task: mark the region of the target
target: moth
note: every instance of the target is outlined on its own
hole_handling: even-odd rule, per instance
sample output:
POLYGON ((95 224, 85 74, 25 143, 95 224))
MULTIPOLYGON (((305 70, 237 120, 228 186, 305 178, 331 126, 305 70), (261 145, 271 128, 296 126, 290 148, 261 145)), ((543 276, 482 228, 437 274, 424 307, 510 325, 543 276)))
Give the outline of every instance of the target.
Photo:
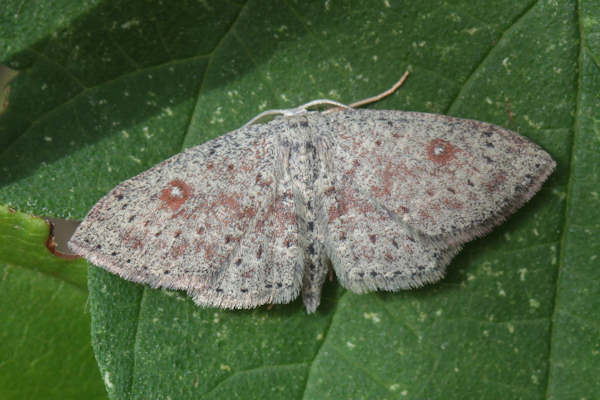
POLYGON ((263 124, 248 125, 178 154, 118 185, 93 207, 70 240, 70 248, 93 263, 130 281, 159 287, 186 291, 197 305, 226 308, 250 308, 265 304, 288 303, 301 294, 308 313, 315 312, 320 302, 321 288, 331 267, 342 286, 355 293, 416 288, 442 279, 448 264, 463 244, 490 231, 531 198, 552 172, 556 163, 543 149, 517 133, 483 122, 417 112, 345 109, 333 112, 281 111, 284 116, 263 124))

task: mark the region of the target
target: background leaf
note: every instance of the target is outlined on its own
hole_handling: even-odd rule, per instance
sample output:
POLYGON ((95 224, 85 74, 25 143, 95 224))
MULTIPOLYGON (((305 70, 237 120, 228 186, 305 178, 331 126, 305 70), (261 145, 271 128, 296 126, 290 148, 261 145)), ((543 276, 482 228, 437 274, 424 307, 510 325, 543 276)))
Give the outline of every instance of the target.
MULTIPOLYGON (((1 118, 0 201, 24 211, 45 215, 82 217, 110 188, 182 149, 235 129, 263 109, 291 107, 312 99, 327 97, 347 103, 385 90, 408 68, 413 74, 397 94, 371 107, 443 113, 491 122, 522 133, 549 151, 558 162, 557 171, 534 199, 489 236, 468 245, 452 263, 445 281, 413 292, 354 295, 329 282, 318 314, 307 316, 299 303, 239 312, 197 308, 183 293, 147 289, 90 267, 89 280, 93 343, 104 383, 111 398, 557 398, 593 398, 600 389, 595 373, 600 365, 599 304, 599 213, 600 87, 600 5, 589 1, 486 2, 485 7, 466 1, 332 1, 316 2, 299 1, 201 2, 100 2, 78 13, 66 23, 48 22, 46 35, 33 35, 4 56, 7 64, 22 69, 12 84, 7 108, 1 118)), ((24 17, 2 22, 19 28, 31 22, 24 17)))
POLYGON ((54 256, 45 245, 51 228, 43 219, 28 216, 0 205, 0 318, 2 325, 0 332, 0 399, 80 399, 83 393, 88 399, 100 399, 106 396, 92 352, 88 332, 90 317, 87 308, 86 264, 83 260, 69 261, 54 256))

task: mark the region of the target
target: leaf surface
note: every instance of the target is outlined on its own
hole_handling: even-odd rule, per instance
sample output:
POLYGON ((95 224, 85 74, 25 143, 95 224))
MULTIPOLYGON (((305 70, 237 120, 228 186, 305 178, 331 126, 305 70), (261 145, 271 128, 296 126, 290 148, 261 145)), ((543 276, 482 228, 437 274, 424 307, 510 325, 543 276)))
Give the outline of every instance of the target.
POLYGON ((494 123, 523 134, 546 149, 558 163, 557 170, 534 199, 491 234, 464 247, 441 283, 410 292, 357 295, 342 290, 335 281, 326 284, 323 304, 315 315, 306 315, 299 303, 238 312, 197 308, 183 293, 155 290, 127 282, 92 266, 88 271, 94 350, 110 398, 149 398, 490 398, 593 398, 600 389, 594 370, 599 370, 600 243, 599 170, 600 138, 600 6, 590 1, 521 2, 495 1, 482 6, 466 1, 373 1, 357 2, 318 2, 286 1, 139 3, 104 0, 65 25, 49 24, 55 30, 14 52, 3 61, 13 66, 28 65, 12 83, 7 109, 0 118, 0 201, 34 214, 82 218, 98 199, 116 185, 173 154, 237 128, 259 112, 271 108, 288 108, 319 97, 348 103, 386 90, 407 68, 413 72, 403 87, 394 95, 370 107, 442 113, 494 123))
POLYGON ((19 213, 0 205, 0 311, 2 326, 0 333, 0 399, 80 399, 83 392, 90 399, 103 399, 106 395, 92 351, 89 335, 90 314, 87 305, 86 263, 82 260, 64 260, 53 255, 45 245, 51 229, 44 220, 19 213))

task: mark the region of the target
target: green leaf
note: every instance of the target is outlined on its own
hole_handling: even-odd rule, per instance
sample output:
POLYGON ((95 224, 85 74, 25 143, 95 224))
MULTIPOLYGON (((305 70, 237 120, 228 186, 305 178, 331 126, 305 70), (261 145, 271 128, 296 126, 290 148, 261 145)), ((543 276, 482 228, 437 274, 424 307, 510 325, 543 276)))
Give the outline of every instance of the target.
MULTIPOLYGON (((384 91, 407 69, 413 72, 404 86, 394 95, 370 107, 443 113, 490 122, 521 133, 547 149, 558 162, 557 170, 535 198, 491 234, 464 247, 441 283, 410 292, 357 295, 345 291, 335 282, 327 282, 322 305, 316 315, 306 315, 299 302, 242 312, 197 308, 183 293, 148 289, 90 266, 89 281, 93 344, 104 383, 111 398, 484 398, 565 399, 594 398, 600 390, 596 372, 600 367, 599 313, 600 299, 600 200, 597 188, 600 183, 600 5, 590 1, 516 2, 504 0, 486 3, 425 1, 225 2, 215 0, 200 2, 100 2, 68 23, 47 23, 48 34, 17 41, 21 47, 3 60, 11 65, 28 65, 12 83, 7 109, 0 118, 0 201, 34 214, 81 218, 112 187, 186 147, 198 144, 234 129, 264 109, 292 107, 318 97, 350 102, 384 91)), ((18 27, 31 21, 4 22, 18 27)))
MULTIPOLYGON (((74 2, 70 0, 55 0, 51 2, 38 2, 32 4, 11 0, 0 3, 0 53, 4 60, 9 59, 16 54, 20 54, 25 49, 35 49, 37 44, 46 40, 54 32, 69 26, 74 20, 95 8, 94 2, 74 2)), ((29 59, 22 59, 14 62, 13 67, 22 68, 28 65, 36 59, 35 55, 29 59)))
POLYGON ((2 322, 0 333, 0 398, 5 399, 39 398, 47 399, 80 399, 83 392, 90 399, 100 399, 106 397, 95 362, 88 334, 90 317, 87 308, 86 264, 83 260, 69 261, 54 256, 45 245, 51 229, 44 220, 16 212, 0 205, 0 304, 0 318, 2 322))

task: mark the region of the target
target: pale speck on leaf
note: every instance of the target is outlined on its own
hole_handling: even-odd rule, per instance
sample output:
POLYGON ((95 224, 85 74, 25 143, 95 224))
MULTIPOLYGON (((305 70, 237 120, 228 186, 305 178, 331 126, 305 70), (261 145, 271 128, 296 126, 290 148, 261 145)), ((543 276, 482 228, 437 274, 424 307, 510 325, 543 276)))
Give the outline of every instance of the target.
POLYGON ((374 323, 378 323, 381 321, 378 313, 363 313, 363 316, 365 319, 373 321, 374 323))
POLYGON ((130 20, 125 22, 121 24, 121 28, 124 29, 130 29, 131 27, 140 25, 140 23, 141 23, 139 19, 132 19, 130 20))
POLYGON ((523 118, 528 124, 528 125, 537 130, 539 130, 543 128, 543 122, 536 122, 530 119, 531 118, 527 115, 524 115, 523 118))
POLYGON ((521 268, 518 270, 519 276, 520 281, 525 281, 526 277, 526 275, 528 271, 526 268, 521 268))
POLYGON ((541 304, 540 303, 537 299, 530 299, 529 302, 530 307, 533 309, 537 309, 539 308, 541 304))
POLYGON ((112 389, 114 386, 110 379, 110 373, 107 371, 105 371, 104 376, 104 383, 108 389, 112 389))

